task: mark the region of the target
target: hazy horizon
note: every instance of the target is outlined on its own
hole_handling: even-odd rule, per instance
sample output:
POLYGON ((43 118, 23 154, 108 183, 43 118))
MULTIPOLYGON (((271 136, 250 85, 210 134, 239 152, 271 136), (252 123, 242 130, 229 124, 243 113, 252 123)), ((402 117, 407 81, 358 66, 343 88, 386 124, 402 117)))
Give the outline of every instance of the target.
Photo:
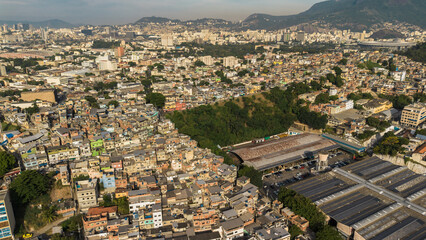
POLYGON ((243 20, 252 13, 263 13, 273 15, 286 15, 299 13, 308 9, 315 3, 323 0, 303 0, 299 1, 289 0, 266 0, 262 1, 248 0, 182 0, 178 1, 164 0, 154 2, 146 0, 55 0, 0 0, 0 20, 17 21, 42 21, 52 19, 58 19, 75 24, 90 24, 97 25, 108 24, 110 25, 132 23, 143 17, 149 17, 154 16, 185 20, 203 18, 220 18, 233 21, 243 20))

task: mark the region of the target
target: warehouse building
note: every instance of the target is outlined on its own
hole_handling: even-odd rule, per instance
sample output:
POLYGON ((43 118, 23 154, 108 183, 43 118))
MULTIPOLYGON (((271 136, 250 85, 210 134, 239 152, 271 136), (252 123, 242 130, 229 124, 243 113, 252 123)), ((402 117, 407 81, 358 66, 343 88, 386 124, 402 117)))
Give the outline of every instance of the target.
POLYGON ((357 240, 402 239, 416 239, 421 240, 426 239, 426 176, 414 173, 404 166, 398 166, 375 157, 351 164, 342 168, 337 168, 330 172, 290 185, 289 188, 311 199, 331 220, 336 222, 338 230, 345 235, 357 240))
POLYGON ((256 170, 263 171, 276 168, 288 167, 299 164, 309 159, 313 159, 317 157, 319 152, 326 152, 335 150, 340 147, 337 143, 314 134, 305 133, 303 134, 277 139, 265 141, 257 143, 247 143, 234 148, 230 152, 236 156, 245 165, 254 167, 256 170))

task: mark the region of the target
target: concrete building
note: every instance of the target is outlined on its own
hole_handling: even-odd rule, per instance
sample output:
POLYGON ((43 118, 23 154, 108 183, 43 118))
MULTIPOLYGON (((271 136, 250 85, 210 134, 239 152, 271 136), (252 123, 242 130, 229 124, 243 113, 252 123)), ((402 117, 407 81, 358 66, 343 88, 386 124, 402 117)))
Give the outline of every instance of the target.
POLYGON ((79 206, 80 211, 85 212, 90 208, 92 207, 96 207, 98 205, 97 196, 98 198, 97 183, 97 179, 92 179, 88 180, 78 181, 76 183, 76 193, 77 199, 79 206))
POLYGON ((426 120, 426 103, 415 103, 407 106, 403 109, 401 118, 400 123, 405 126, 414 128, 418 126, 426 120))
POLYGON ((221 228, 220 226, 222 237, 223 239, 230 240, 238 238, 243 237, 244 233, 244 222, 239 218, 234 218, 236 219, 229 220, 221 223, 221 228))
POLYGON ((13 237, 13 233, 15 225, 15 221, 12 204, 11 204, 9 192, 8 190, 1 190, 0 193, 0 239, 14 239, 13 237))
POLYGON ((326 151, 330 151, 339 148, 339 144, 314 134, 303 133, 305 134, 296 135, 283 138, 255 143, 244 144, 236 147, 231 151, 239 160, 243 161, 243 164, 254 167, 257 170, 262 171, 275 168, 279 168, 283 166, 290 166, 299 164, 307 159, 312 159, 317 156, 319 152, 326 151))
POLYGON ((351 164, 341 168, 336 168, 332 171, 288 186, 291 189, 307 197, 319 207, 326 215, 337 223, 338 230, 347 237, 358 240, 375 239, 425 239, 426 219, 426 192, 424 186, 424 176, 416 174, 405 167, 399 166, 372 156, 371 158, 351 164))

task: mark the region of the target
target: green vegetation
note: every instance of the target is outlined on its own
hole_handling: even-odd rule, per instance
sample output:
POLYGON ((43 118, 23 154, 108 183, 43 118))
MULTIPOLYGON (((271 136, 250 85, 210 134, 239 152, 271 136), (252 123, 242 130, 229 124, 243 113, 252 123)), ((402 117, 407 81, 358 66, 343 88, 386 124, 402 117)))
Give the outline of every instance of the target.
POLYGON ((251 43, 245 44, 232 44, 224 45, 202 44, 198 44, 194 42, 184 43, 181 45, 187 47, 193 50, 194 48, 203 49, 198 51, 196 55, 204 56, 221 57, 235 56, 239 58, 243 58, 247 54, 252 54, 263 53, 265 50, 262 48, 255 48, 255 44, 251 43))
POLYGON ((254 185, 260 188, 263 186, 262 177, 262 173, 256 170, 252 167, 247 167, 249 166, 242 165, 238 171, 238 177, 245 176, 249 178, 250 178, 250 182, 254 185))
POLYGON ((355 101, 357 101, 361 99, 374 99, 374 97, 369 93, 363 93, 359 92, 357 93, 350 93, 347 97, 347 99, 355 101))
POLYGON ((387 128, 391 126, 391 124, 390 123, 386 121, 382 121, 377 118, 373 117, 369 117, 366 119, 366 123, 370 126, 375 128, 381 132, 385 130, 387 128))
POLYGON ((11 184, 11 189, 14 195, 16 193, 17 200, 21 203, 25 204, 30 202, 47 193, 49 189, 50 183, 48 177, 36 171, 32 170, 24 171, 14 179, 11 184))
POLYGON ((382 67, 379 63, 375 63, 369 60, 368 61, 361 63, 358 64, 358 68, 367 69, 371 71, 375 68, 373 67, 378 67, 378 68, 382 67))
POLYGON ((32 85, 44 85, 44 81, 40 81, 30 80, 32 81, 27 81, 27 84, 32 85))
POLYGON ((73 181, 74 183, 78 181, 88 180, 91 178, 87 175, 80 175, 78 176, 73 178, 73 181))
POLYGON ((298 120, 302 123, 306 124, 310 127, 314 129, 325 129, 328 121, 327 115, 322 115, 321 113, 313 112, 309 111, 307 107, 302 107, 299 111, 297 115, 298 120))
POLYGON ((316 98, 314 103, 316 104, 323 103, 329 103, 331 101, 337 100, 338 97, 336 96, 329 96, 329 93, 320 93, 316 98))
POLYGON ((412 99, 410 97, 403 94, 401 95, 386 95, 380 94, 379 97, 387 99, 393 103, 393 107, 397 109, 401 110, 406 106, 412 103, 412 99))
POLYGON ((228 78, 227 78, 223 72, 224 71, 216 71, 215 74, 216 76, 220 77, 221 81, 222 82, 228 84, 232 84, 233 82, 228 78))
POLYGON ((287 131, 296 119, 315 129, 325 128, 327 121, 327 116, 315 112, 311 112, 305 107, 300 107, 297 101, 297 95, 311 91, 310 87, 303 83, 289 85, 286 90, 275 88, 268 92, 264 92, 261 97, 244 97, 240 98, 236 101, 228 101, 222 104, 202 106, 179 112, 170 113, 168 116, 176 125, 180 132, 188 135, 197 140, 201 147, 213 149, 217 149, 217 145, 225 146, 257 138, 268 136, 287 131))
POLYGON ((291 237, 291 240, 293 240, 298 236, 302 234, 303 234, 303 232, 300 228, 295 225, 291 225, 289 228, 289 232, 291 237))
POLYGON ((362 133, 360 134, 353 133, 353 136, 362 141, 369 139, 377 133, 374 131, 367 130, 362 133))
POLYGON ((398 54, 406 56, 414 61, 425 63, 426 63, 426 42, 423 42, 406 50, 406 51, 397 52, 398 54))
POLYGON ((287 44, 283 45, 282 46, 281 44, 279 49, 274 49, 274 51, 272 52, 279 53, 277 52, 284 53, 290 53, 294 52, 303 53, 315 54, 319 53, 328 52, 334 50, 335 46, 334 44, 326 43, 310 43, 312 44, 294 45, 287 44))
POLYGON ((166 100, 165 96, 160 93, 148 93, 146 96, 146 102, 148 103, 152 103, 155 107, 159 108, 163 108, 165 105, 165 100, 166 100))
POLYGON ((335 240, 342 239, 337 231, 332 227, 327 225, 325 216, 320 211, 312 202, 312 201, 300 194, 290 189, 285 188, 281 188, 278 196, 278 200, 282 202, 285 206, 290 208, 294 213, 299 215, 305 218, 309 221, 309 225, 311 229, 315 232, 317 239, 337 239, 335 240))
POLYGON ((335 75, 331 73, 328 73, 326 76, 326 78, 329 82, 338 87, 344 86, 342 85, 344 84, 343 80, 340 75, 335 75))
POLYGON ((320 231, 316 232, 316 239, 319 240, 342 240, 342 238, 336 228, 333 227, 329 225, 324 225, 324 226, 320 231))
POLYGON ((111 105, 113 105, 115 108, 119 106, 119 102, 115 100, 112 100, 108 102, 108 106, 111 105))
POLYGON ((52 180, 51 176, 44 175, 34 170, 27 170, 20 173, 12 182, 10 186, 11 194, 11 198, 13 203, 16 222, 16 232, 20 233, 24 233, 33 228, 37 229, 40 228, 56 218, 55 206, 51 206, 51 200, 49 194, 50 187, 52 186, 52 180), (40 208, 37 206, 43 206, 40 208))
POLYGON ((0 92, 0 96, 2 97, 13 96, 20 96, 20 95, 22 91, 18 90, 8 90, 0 92))
POLYGON ((385 155, 395 156, 399 153, 403 154, 405 149, 401 146, 409 143, 409 140, 406 138, 395 136, 393 132, 387 132, 383 137, 379 143, 373 149, 374 153, 385 155))
POLYGON ((29 114, 30 115, 34 114, 39 112, 40 110, 36 103, 33 103, 33 106, 25 109, 25 112, 29 114))
POLYGON ((118 47, 120 46, 120 42, 116 41, 106 42, 108 41, 99 40, 95 40, 93 43, 92 48, 97 48, 101 49, 110 48, 118 47))
POLYGON ((117 88, 117 84, 119 84, 115 81, 113 81, 108 83, 100 82, 96 82, 96 83, 93 87, 93 89, 99 92, 100 91, 110 90, 113 89, 117 88))
POLYGON ((405 38, 405 36, 399 32, 394 30, 388 29, 381 29, 381 30, 374 32, 370 37, 370 38, 377 39, 386 39, 401 38, 405 38))
POLYGON ((92 96, 85 96, 85 100, 87 100, 92 108, 99 108, 99 105, 96 99, 92 96))
POLYGON ((129 202, 127 197, 115 198, 113 200, 110 194, 106 194, 104 195, 103 196, 103 201, 98 204, 101 206, 107 207, 112 206, 118 206, 118 212, 121 214, 126 215, 124 214, 129 214, 129 202))
POLYGON ((418 134, 426 136, 426 129, 418 129, 420 130, 416 130, 416 134, 418 134))
POLYGON ((0 151, 0 176, 2 176, 8 172, 9 170, 13 168, 16 162, 15 158, 12 154, 5 151, 0 151))
POLYGON ((347 64, 348 60, 345 58, 341 59, 338 63, 338 64, 345 65, 347 64))
POLYGON ((426 94, 424 93, 417 93, 413 95, 414 102, 426 102, 426 94))
POLYGON ((11 123, 3 122, 1 123, 2 131, 8 131, 19 130, 20 128, 20 127, 11 123))
POLYGON ((194 62, 194 66, 198 67, 205 66, 205 63, 204 62, 200 60, 197 60, 194 62))

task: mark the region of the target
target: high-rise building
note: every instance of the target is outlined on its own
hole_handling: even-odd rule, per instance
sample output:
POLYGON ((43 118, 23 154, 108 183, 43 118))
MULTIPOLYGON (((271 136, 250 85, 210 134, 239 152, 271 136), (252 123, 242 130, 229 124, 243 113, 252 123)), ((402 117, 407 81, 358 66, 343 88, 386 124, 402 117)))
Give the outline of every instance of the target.
POLYGON ((298 33, 297 31, 296 40, 300 42, 306 41, 305 40, 305 32, 301 31, 299 31, 298 33))
POLYGON ((163 35, 161 38, 161 43, 163 47, 169 47, 173 46, 173 38, 172 36, 167 34, 168 35, 163 35))
POLYGON ((238 60, 237 58, 233 56, 231 56, 223 58, 223 66, 226 67, 233 67, 238 64, 238 60))
POLYGON ((1 190, 0 193, 0 238, 1 240, 6 239, 13 239, 13 233, 15 225, 15 221, 12 204, 11 204, 9 191, 7 190, 1 190))
POLYGON ((426 103, 414 103, 404 107, 401 118, 400 123, 405 126, 414 128, 418 126, 426 120, 426 103))
POLYGON ((124 55, 124 48, 122 47, 117 47, 115 50, 115 56, 120 58, 121 57, 125 56, 124 55))

